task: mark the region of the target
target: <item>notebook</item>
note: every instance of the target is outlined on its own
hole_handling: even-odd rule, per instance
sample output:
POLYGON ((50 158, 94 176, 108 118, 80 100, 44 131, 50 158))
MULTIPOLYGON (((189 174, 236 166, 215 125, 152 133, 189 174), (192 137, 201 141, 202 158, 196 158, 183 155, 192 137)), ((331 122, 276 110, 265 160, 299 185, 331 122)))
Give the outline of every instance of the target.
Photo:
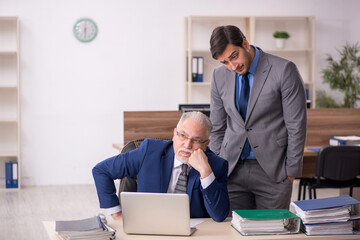
POLYGON ((187 194, 153 193, 129 192, 122 192, 120 196, 121 198, 123 225, 123 232, 130 234, 143 234, 166 235, 181 235, 190 236, 197 228, 190 228, 190 217, 189 198, 187 194))

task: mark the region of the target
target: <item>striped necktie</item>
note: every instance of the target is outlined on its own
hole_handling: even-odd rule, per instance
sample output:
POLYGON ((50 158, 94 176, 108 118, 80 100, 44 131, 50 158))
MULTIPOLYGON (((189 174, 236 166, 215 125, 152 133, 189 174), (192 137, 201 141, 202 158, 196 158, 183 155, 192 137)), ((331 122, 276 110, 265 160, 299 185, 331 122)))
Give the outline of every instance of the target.
POLYGON ((177 182, 175 188, 175 193, 186 193, 187 188, 187 184, 188 176, 187 171, 188 165, 186 164, 182 164, 181 167, 182 170, 180 174, 177 182))

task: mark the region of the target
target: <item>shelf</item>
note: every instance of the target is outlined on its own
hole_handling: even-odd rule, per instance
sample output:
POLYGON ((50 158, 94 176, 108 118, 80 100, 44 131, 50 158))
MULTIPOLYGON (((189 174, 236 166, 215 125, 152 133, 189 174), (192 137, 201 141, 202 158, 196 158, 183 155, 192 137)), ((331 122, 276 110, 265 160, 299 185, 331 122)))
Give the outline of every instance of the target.
POLYGON ((2 50, 1 52, 0 50, 0 55, 3 56, 8 56, 8 55, 12 56, 12 55, 16 56, 17 55, 17 51, 6 51, 2 50))
POLYGON ((209 51, 211 50, 207 49, 203 48, 205 49, 191 49, 193 50, 189 49, 186 50, 188 54, 190 53, 194 53, 194 52, 198 53, 209 54, 209 51))
POLYGON ((279 21, 305 21, 310 17, 304 16, 258 16, 254 17, 251 18, 255 18, 257 20, 262 20, 279 21))
POLYGON ((198 23, 203 22, 206 24, 207 24, 210 22, 221 22, 226 21, 224 22, 239 21, 243 21, 249 17, 239 16, 190 16, 189 19, 191 19, 193 21, 200 22, 198 23))
POLYGON ((185 84, 189 85, 198 86, 210 86, 211 84, 211 82, 189 82, 191 83, 188 82, 185 84))
MULTIPOLYGON (((19 22, 18 17, 0 17, 0 161, 0 179, 4 179, 0 183, 0 188, 5 188, 5 166, 4 162, 10 161, 18 163, 18 169, 20 169, 20 101, 19 94, 20 90, 19 71, 19 22)), ((20 171, 18 171, 18 189, 20 188, 20 171)))
POLYGON ((9 21, 17 21, 18 19, 18 17, 16 16, 2 16, 1 15, 0 20, 9 21))
POLYGON ((17 87, 18 86, 10 85, 0 85, 0 90, 3 89, 15 89, 16 91, 17 87))
MULTIPOLYGON (((270 49, 261 49, 265 52, 310 52, 314 49, 310 48, 289 48, 277 49, 274 48, 270 49)), ((190 53, 197 53, 210 54, 210 50, 205 48, 197 48, 195 49, 188 49, 185 51, 189 54, 190 53)))
POLYGON ((16 158, 20 155, 16 152, 0 152, 0 157, 14 157, 16 158))
POLYGON ((14 118, 7 118, 9 119, 4 118, 0 118, 0 123, 17 123, 20 121, 18 119, 14 118))
POLYGON ((264 49, 264 52, 273 53, 290 53, 294 52, 292 53, 305 52, 310 52, 313 50, 310 48, 301 48, 297 49, 295 48, 289 49, 285 48, 283 49, 264 49))

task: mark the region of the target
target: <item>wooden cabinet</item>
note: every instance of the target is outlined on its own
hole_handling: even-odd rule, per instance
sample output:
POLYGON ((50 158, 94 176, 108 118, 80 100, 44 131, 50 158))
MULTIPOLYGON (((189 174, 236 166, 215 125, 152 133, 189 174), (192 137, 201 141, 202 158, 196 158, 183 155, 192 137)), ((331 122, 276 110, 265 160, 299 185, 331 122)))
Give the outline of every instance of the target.
POLYGON ((185 84, 186 94, 185 98, 187 103, 210 103, 210 88, 212 72, 215 67, 219 65, 219 62, 212 59, 210 52, 210 46, 209 42, 211 34, 214 28, 221 25, 236 25, 242 30, 250 43, 261 48, 264 51, 293 61, 297 66, 303 79, 312 108, 315 106, 315 18, 310 16, 298 17, 273 17, 269 16, 263 17, 247 17, 191 16, 186 18, 186 47, 185 51, 186 59, 186 77, 185 84), (204 58, 203 82, 192 82, 192 58, 195 56, 200 56, 204 58), (290 38, 286 40, 285 47, 281 49, 276 48, 273 33, 276 31, 286 31, 290 34, 290 38))
POLYGON ((1 188, 5 186, 5 162, 17 162, 17 170, 18 186, 20 186, 19 178, 20 174, 20 112, 19 89, 19 21, 17 17, 0 17, 0 171, 0 179, 4 179, 0 183, 1 188))

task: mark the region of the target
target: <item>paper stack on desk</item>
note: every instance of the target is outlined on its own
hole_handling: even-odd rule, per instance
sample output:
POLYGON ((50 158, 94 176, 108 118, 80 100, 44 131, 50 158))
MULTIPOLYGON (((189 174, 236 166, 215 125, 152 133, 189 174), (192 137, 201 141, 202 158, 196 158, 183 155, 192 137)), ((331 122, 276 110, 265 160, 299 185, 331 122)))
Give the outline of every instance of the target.
POLYGON ((237 230, 240 234, 245 235, 252 235, 283 234, 298 233, 300 229, 300 218, 288 210, 286 209, 253 209, 249 210, 232 210, 232 219, 231 223, 233 228, 237 230))
POLYGON ((55 230, 57 235, 59 239, 66 240, 88 240, 95 239, 100 240, 105 239, 109 240, 115 239, 115 230, 106 224, 105 216, 102 215, 102 217, 96 216, 89 218, 79 220, 61 221, 56 221, 55 230))
POLYGON ((290 209, 298 216, 302 219, 302 224, 301 228, 304 233, 308 235, 326 235, 349 234, 360 234, 359 230, 360 218, 360 202, 347 195, 343 196, 310 200, 296 201, 291 203, 290 209))
POLYGON ((329 145, 333 146, 346 145, 360 145, 360 136, 334 136, 329 138, 329 145))

